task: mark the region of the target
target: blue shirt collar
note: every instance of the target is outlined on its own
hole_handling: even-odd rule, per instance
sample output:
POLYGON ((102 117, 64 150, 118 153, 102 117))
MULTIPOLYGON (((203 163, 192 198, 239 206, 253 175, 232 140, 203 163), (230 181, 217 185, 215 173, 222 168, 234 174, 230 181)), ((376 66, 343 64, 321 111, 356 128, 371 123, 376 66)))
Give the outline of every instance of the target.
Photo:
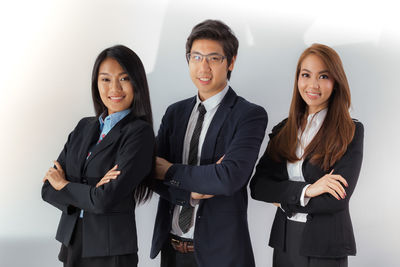
POLYGON ((106 125, 106 128, 110 130, 121 120, 132 111, 129 109, 127 109, 122 111, 114 113, 110 115, 109 115, 103 119, 103 115, 99 116, 100 127, 100 131, 103 131, 103 129, 106 125))

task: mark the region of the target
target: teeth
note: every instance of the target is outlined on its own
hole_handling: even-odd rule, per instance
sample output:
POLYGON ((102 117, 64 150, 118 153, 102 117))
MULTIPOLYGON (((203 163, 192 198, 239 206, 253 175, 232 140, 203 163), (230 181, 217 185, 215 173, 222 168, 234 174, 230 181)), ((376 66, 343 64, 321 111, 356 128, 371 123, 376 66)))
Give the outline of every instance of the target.
POLYGON ((307 94, 314 96, 318 96, 321 94, 317 93, 313 93, 309 92, 307 94))
POLYGON ((212 79, 209 78, 198 78, 202 81, 208 81, 212 79))
POLYGON ((121 97, 109 97, 113 100, 119 100, 123 99, 122 95, 121 97))

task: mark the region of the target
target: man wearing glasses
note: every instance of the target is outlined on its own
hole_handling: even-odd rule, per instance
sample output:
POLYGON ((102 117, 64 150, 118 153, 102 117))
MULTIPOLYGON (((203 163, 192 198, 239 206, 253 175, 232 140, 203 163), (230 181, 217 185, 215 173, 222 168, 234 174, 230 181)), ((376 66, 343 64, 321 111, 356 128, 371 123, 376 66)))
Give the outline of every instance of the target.
POLYGON ((158 180, 155 190, 160 196, 151 250, 151 258, 155 258, 161 250, 161 267, 234 267, 251 267, 255 266, 247 222, 247 184, 252 173, 265 132, 267 121, 267 112, 261 107, 253 104, 238 96, 228 84, 236 59, 238 47, 238 41, 228 26, 217 20, 206 20, 193 28, 186 44, 186 54, 191 78, 198 91, 196 96, 173 104, 168 108, 162 120, 157 138, 156 176, 158 180))

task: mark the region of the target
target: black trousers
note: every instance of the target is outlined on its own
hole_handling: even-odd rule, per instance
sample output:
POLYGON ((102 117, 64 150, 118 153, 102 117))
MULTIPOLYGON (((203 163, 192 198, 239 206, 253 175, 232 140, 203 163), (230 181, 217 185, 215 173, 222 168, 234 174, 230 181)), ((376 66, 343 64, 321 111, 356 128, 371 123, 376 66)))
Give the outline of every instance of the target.
POLYGON ((273 258, 273 267, 348 267, 348 262, 347 257, 339 258, 319 258, 303 256, 299 254, 300 249, 300 245, 302 233, 304 229, 305 223, 297 222, 289 220, 288 219, 286 229, 286 252, 279 249, 274 249, 273 258))
POLYGON ((62 244, 58 257, 60 261, 64 262, 64 267, 137 267, 138 262, 138 258, 137 253, 122 255, 112 256, 96 257, 82 258, 82 219, 78 219, 73 234, 70 244, 68 247, 62 244))
POLYGON ((166 241, 161 251, 161 262, 160 266, 163 267, 197 267, 197 264, 195 258, 194 252, 184 253, 179 252, 174 249, 171 244, 171 237, 169 237, 166 241))

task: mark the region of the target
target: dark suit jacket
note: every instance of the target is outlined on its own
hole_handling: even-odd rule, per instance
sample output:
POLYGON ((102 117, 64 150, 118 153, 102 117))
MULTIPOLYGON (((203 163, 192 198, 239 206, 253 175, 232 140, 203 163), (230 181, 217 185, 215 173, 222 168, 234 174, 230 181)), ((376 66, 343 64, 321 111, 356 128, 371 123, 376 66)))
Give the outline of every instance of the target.
POLYGON ((69 184, 58 192, 46 181, 42 189, 42 198, 62 211, 62 215, 59 224, 56 239, 65 245, 69 245, 76 221, 80 213, 80 209, 84 209, 83 226, 83 257, 119 255, 137 252, 137 239, 135 219, 135 203, 133 193, 138 184, 148 175, 152 167, 155 140, 153 131, 151 126, 142 120, 134 118, 132 112, 116 124, 101 142, 93 148, 91 156, 86 160, 89 149, 95 144, 99 137, 99 123, 96 117, 85 118, 80 121, 74 130, 69 136, 66 144, 58 159, 64 171, 69 184), (99 181, 116 163, 121 173, 117 179, 97 188, 95 186, 99 181))
MULTIPOLYGON (((307 220, 302 237, 300 254, 308 256, 323 257, 342 257, 356 254, 356 246, 349 211, 349 201, 357 182, 362 163, 363 149, 363 139, 364 131, 361 122, 355 121, 355 134, 352 141, 348 146, 346 152, 341 159, 336 162, 332 168, 335 174, 339 174, 347 180, 349 186, 345 188, 347 195, 345 199, 339 200, 326 193, 310 199, 305 208, 300 205, 300 196, 305 185, 313 183, 327 173, 317 166, 310 163, 308 158, 303 162, 302 169, 305 182, 288 181, 286 162, 278 163, 274 161, 265 153, 258 163, 255 174, 250 184, 252 198, 263 201, 280 203, 285 213, 278 207, 271 231, 269 246, 285 250, 285 228, 287 217, 291 217, 292 213, 302 212, 308 214, 307 220)), ((271 140, 286 122, 284 121, 275 127, 270 135, 271 140)))
POLYGON ((263 108, 251 103, 240 97, 230 88, 221 103, 208 129, 201 153, 200 166, 181 165, 184 137, 191 112, 196 102, 195 97, 181 101, 170 106, 163 117, 157 138, 158 155, 175 164, 166 172, 166 181, 157 190, 160 195, 151 251, 151 258, 156 257, 166 240, 171 230, 172 214, 175 205, 189 205, 190 192, 216 195, 212 198, 200 201, 196 219, 196 223, 194 235, 196 261, 200 267, 211 267, 254 266, 254 258, 249 235, 247 219, 247 209, 248 199, 246 187, 258 156, 260 146, 264 137, 267 123, 267 114, 263 108), (224 154, 225 156, 221 164, 215 164, 224 154))

